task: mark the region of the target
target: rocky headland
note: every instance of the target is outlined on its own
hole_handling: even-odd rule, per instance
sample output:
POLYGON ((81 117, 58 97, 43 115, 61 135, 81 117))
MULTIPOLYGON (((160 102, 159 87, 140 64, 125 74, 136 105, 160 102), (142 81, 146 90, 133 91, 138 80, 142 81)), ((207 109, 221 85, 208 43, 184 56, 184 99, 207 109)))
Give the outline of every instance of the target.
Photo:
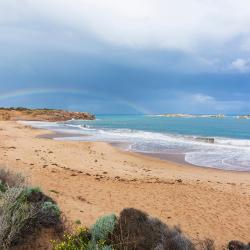
POLYGON ((161 114, 157 116, 171 117, 184 118, 223 118, 226 116, 223 114, 204 114, 200 115, 188 114, 171 114, 165 113, 167 114, 161 114))
POLYGON ((20 120, 27 121, 31 120, 34 121, 51 121, 49 122, 65 121, 73 119, 80 120, 94 120, 95 116, 89 113, 85 112, 72 112, 63 110, 53 109, 31 109, 19 107, 17 108, 0 108, 0 120, 3 121, 16 121, 20 120))
POLYGON ((250 115, 240 115, 242 116, 237 116, 238 119, 250 119, 250 115))

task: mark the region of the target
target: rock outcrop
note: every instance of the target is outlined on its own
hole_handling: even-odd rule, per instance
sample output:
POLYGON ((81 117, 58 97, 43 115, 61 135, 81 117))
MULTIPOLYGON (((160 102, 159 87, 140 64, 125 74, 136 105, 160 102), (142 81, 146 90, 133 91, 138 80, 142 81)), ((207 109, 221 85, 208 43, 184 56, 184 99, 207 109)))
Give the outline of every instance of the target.
POLYGON ((238 119, 250 119, 250 115, 243 115, 241 116, 237 116, 238 119))
POLYGON ((208 137, 198 137, 194 139, 197 141, 199 141, 209 143, 214 143, 215 141, 215 139, 211 137, 210 138, 208 137))
POLYGON ((49 121, 53 122, 60 121, 65 121, 73 119, 78 120, 94 120, 95 116, 89 113, 85 112, 72 112, 63 110, 51 109, 39 109, 17 108, 0 108, 0 120, 8 121, 12 120, 13 121, 21 120, 26 121, 30 120, 35 121, 49 121))
POLYGON ((183 118, 223 118, 226 116, 223 114, 204 114, 200 115, 188 114, 160 114, 162 115, 157 115, 160 116, 168 117, 183 118))

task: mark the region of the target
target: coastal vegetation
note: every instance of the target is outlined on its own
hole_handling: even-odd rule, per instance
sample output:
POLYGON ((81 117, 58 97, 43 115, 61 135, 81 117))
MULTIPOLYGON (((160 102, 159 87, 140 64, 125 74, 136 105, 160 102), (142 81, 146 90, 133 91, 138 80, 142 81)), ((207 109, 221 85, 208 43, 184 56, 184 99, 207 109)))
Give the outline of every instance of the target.
POLYGON ((194 250, 199 249, 210 250, 214 249, 213 241, 207 240, 200 242, 193 242, 182 233, 179 227, 170 227, 156 218, 151 217, 142 211, 132 208, 128 208, 121 211, 121 212, 118 218, 113 214, 101 217, 96 222, 90 229, 81 228, 74 234, 70 235, 66 235, 63 241, 59 243, 53 242, 54 245, 53 250, 71 250, 75 249, 88 250, 100 249, 101 250, 149 250, 153 249, 158 250, 194 250))
MULTIPOLYGON (((55 235, 63 232, 63 226, 61 212, 54 200, 53 200, 42 192, 39 188, 27 186, 25 180, 22 176, 11 172, 2 168, 0 171, 0 249, 4 250, 13 249, 36 249, 36 244, 42 231, 46 228, 49 232, 51 238, 53 233, 55 235)), ((49 243, 43 242, 41 243, 45 245, 49 243)))
MULTIPOLYGON (((5 250, 37 249, 38 245, 43 247, 43 249, 64 250, 170 250, 214 250, 215 248, 213 241, 209 239, 199 240, 189 238, 184 234, 178 226, 169 226, 158 219, 150 216, 144 212, 133 208, 127 208, 122 210, 119 216, 112 214, 104 216, 98 219, 94 225, 89 228, 80 227, 74 230, 66 224, 61 212, 55 201, 45 194, 37 187, 31 187, 26 184, 25 178, 21 175, 13 173, 1 167, 0 172, 0 249, 5 250)), ((250 246, 238 241, 231 241, 224 249, 235 250, 249 250, 250 246)), ((82 223, 77 223, 79 227, 82 223)))
MULTIPOLYGON (((90 229, 80 228, 73 234, 68 234, 64 236, 64 240, 58 243, 54 240, 53 245, 53 250, 123 250, 216 250, 213 240, 209 239, 200 240, 190 239, 184 235, 179 227, 175 226, 173 227, 169 226, 158 219, 150 216, 142 211, 132 208, 128 208, 122 210, 119 216, 111 215, 100 217, 90 229)), ((250 244, 245 244, 238 241, 231 241, 222 249, 235 250, 250 250, 250 244)))

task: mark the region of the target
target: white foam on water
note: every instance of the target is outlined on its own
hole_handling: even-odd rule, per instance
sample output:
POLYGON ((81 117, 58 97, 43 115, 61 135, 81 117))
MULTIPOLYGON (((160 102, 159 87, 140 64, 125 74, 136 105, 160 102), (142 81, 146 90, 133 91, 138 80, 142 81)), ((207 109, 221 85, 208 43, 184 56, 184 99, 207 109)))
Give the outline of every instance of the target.
POLYGON ((250 140, 225 138, 214 137, 214 143, 205 142, 205 136, 203 141, 200 136, 185 136, 162 133, 144 131, 127 129, 102 129, 90 127, 87 125, 78 125, 63 123, 39 122, 25 122, 25 124, 40 128, 46 128, 54 131, 73 134, 81 134, 85 135, 84 137, 80 136, 76 136, 61 138, 56 138, 56 140, 96 141, 117 142, 126 142, 128 146, 127 150, 148 153, 180 152, 185 154, 185 159, 188 163, 199 166, 217 168, 227 170, 250 171, 250 140))
POLYGON ((233 146, 250 147, 250 140, 244 139, 237 139, 221 138, 215 138, 215 142, 221 145, 229 145, 233 146))
POLYGON ((33 128, 45 129, 50 130, 56 132, 72 134, 81 134, 81 133, 85 134, 85 132, 81 131, 81 126, 79 125, 72 125, 61 122, 60 123, 54 122, 50 122, 32 121, 20 121, 20 123, 30 126, 35 127, 33 128))
POLYGON ((194 165, 207 167, 216 168, 227 170, 246 171, 250 171, 250 159, 249 155, 250 151, 249 150, 239 151, 231 150, 233 151, 228 150, 223 150, 219 151, 213 150, 207 151, 201 150, 196 152, 192 152, 186 153, 185 158, 186 161, 194 165))

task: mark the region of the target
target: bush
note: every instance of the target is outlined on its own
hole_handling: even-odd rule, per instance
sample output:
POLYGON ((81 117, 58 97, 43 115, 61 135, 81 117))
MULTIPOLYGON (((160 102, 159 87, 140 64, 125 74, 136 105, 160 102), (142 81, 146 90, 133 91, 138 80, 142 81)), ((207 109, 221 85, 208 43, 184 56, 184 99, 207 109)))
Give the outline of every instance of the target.
POLYGON ((0 191, 4 191, 8 188, 6 187, 11 187, 24 186, 25 184, 25 178, 23 176, 19 174, 15 174, 8 170, 6 170, 2 168, 0 168, 0 191))
POLYGON ((101 241, 105 241, 108 237, 114 230, 117 220, 115 215, 113 214, 105 216, 104 216, 98 219, 91 229, 92 240, 95 242, 101 241))
POLYGON ((52 216, 59 217, 60 215, 60 211, 57 205, 55 204, 50 201, 47 201, 43 203, 41 212, 45 214, 50 214, 52 216))
POLYGON ((89 230, 85 228, 81 228, 74 234, 67 234, 64 236, 64 240, 62 242, 58 243, 55 241, 52 242, 53 246, 53 250, 110 250, 114 249, 111 246, 105 245, 105 241, 98 241, 96 242, 92 240, 92 236, 89 230))
POLYGON ((113 250, 112 246, 107 245, 107 241, 108 237, 113 231, 117 220, 115 215, 111 213, 111 215, 104 216, 98 219, 94 225, 92 226, 90 230, 81 228, 74 234, 66 234, 63 241, 59 243, 55 242, 53 242, 53 249, 56 250, 109 250, 113 250))
POLYGON ((246 244, 242 243, 244 242, 236 241, 230 241, 228 245, 228 249, 231 250, 250 250, 250 243, 246 244))
POLYGON ((120 250, 126 249, 133 250, 150 250, 152 249, 159 250, 163 249, 168 250, 191 250, 195 249, 191 241, 184 236, 179 229, 175 227, 171 228, 159 220, 158 219, 149 217, 146 213, 140 211, 133 208, 129 208, 123 210, 120 214, 119 220, 115 227, 113 234, 111 234, 111 242, 115 249, 120 250))
POLYGON ((78 230, 76 234, 66 234, 64 235, 64 239, 62 242, 58 243, 56 241, 52 241, 53 246, 53 250, 74 250, 76 249, 83 250, 87 249, 88 244, 91 239, 91 235, 87 229, 84 229, 82 228, 78 230))
POLYGON ((205 238, 207 239, 203 240, 199 240, 197 241, 196 239, 196 243, 194 240, 195 244, 195 249, 200 250, 215 250, 214 241, 210 239, 205 238))
POLYGON ((0 177, 1 182, 0 201, 0 243, 1 249, 9 249, 14 246, 22 244, 30 237, 30 235, 36 236, 41 228, 54 227, 61 225, 60 211, 54 201, 49 197, 43 194, 39 188, 32 188, 21 185, 20 179, 10 175, 5 174, 10 172, 2 170, 0 177))
POLYGON ((21 232, 25 224, 30 224, 27 222, 31 221, 35 213, 34 208, 23 202, 19 202, 19 198, 23 191, 23 188, 17 188, 13 187, 8 189, 2 196, 1 202, 2 202, 0 217, 0 245, 5 249, 9 249, 11 246, 16 244, 19 238, 21 238, 21 232))
POLYGON ((53 244, 53 250, 75 250, 77 249, 84 250, 149 250, 214 250, 213 241, 209 240, 201 241, 195 244, 190 241, 181 231, 178 227, 170 227, 159 220, 151 217, 139 210, 132 208, 122 210, 118 219, 113 214, 99 218, 90 230, 86 229, 82 229, 75 234, 66 235, 64 241, 59 244, 55 242, 53 244))

